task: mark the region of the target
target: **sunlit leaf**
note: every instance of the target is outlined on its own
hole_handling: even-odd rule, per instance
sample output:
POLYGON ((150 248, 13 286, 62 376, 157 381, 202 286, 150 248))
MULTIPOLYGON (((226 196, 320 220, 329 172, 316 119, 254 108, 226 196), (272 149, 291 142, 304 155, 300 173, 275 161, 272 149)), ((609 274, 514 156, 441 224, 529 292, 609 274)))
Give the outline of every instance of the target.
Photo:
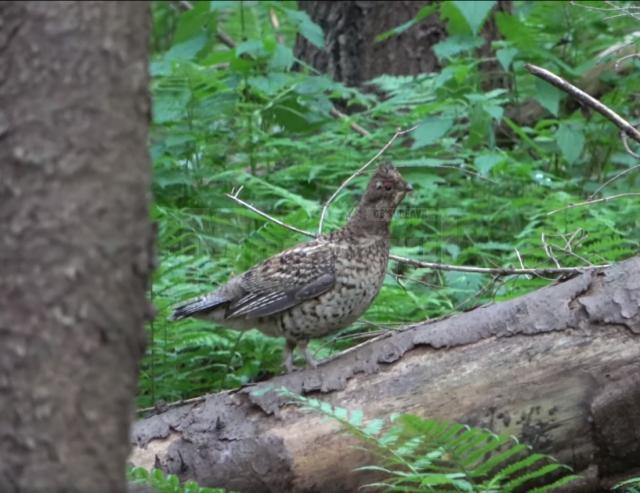
POLYGON ((564 93, 548 83, 540 79, 536 79, 536 91, 535 98, 543 107, 556 116, 558 115, 560 101, 564 97, 564 93))
POLYGON ((454 0, 452 3, 456 6, 469 25, 474 35, 476 35, 483 24, 488 14, 495 4, 495 1, 486 1, 482 0, 466 1, 454 0))
POLYGON ((585 142, 585 138, 582 130, 573 125, 565 124, 561 124, 558 129, 555 136, 557 144, 568 163, 572 164, 576 162, 580 156, 584 147, 585 142))
POLYGON ((452 118, 442 117, 431 117, 423 121, 412 133, 414 140, 413 149, 417 149, 434 143, 446 134, 453 125, 454 120, 452 118))

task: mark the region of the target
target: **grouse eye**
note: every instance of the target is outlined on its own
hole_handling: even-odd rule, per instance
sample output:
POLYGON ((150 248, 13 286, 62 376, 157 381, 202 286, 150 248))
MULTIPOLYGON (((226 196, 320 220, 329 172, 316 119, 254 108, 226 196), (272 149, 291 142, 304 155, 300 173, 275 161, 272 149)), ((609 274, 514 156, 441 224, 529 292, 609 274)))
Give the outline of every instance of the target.
POLYGON ((392 189, 392 185, 389 183, 385 183, 385 186, 384 187, 386 191, 391 191, 392 189))

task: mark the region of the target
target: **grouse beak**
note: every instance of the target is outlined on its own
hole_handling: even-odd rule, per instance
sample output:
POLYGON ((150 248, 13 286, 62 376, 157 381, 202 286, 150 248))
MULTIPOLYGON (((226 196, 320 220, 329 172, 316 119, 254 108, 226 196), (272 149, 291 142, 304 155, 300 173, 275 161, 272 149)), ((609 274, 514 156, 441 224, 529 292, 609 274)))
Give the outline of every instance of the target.
POLYGON ((412 192, 414 190, 411 184, 407 183, 405 187, 405 191, 408 192, 412 192))

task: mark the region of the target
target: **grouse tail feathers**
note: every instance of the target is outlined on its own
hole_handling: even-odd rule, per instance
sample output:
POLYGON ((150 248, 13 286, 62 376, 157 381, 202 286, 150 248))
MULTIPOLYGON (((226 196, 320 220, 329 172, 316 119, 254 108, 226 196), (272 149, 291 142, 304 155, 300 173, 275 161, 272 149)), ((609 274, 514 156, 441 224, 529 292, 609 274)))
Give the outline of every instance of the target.
POLYGON ((178 320, 186 318, 196 314, 200 314, 208 312, 217 308, 225 304, 229 303, 229 300, 224 297, 217 294, 211 294, 206 296, 191 300, 175 308, 172 314, 169 318, 171 320, 178 320))

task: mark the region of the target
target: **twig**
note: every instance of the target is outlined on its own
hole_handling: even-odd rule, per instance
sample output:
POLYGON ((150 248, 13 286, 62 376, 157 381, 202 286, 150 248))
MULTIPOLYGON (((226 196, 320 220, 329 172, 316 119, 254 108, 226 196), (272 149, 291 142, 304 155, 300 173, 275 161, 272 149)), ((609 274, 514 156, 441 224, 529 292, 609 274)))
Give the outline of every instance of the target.
MULTIPOLYGON (((608 180, 594 191, 589 198, 589 200, 593 199, 600 191, 613 182, 634 170, 640 168, 640 165, 636 165, 632 167, 622 171, 618 173, 608 180)), ((640 160, 640 156, 636 156, 639 158, 640 160)), ((624 138, 623 141, 624 143, 624 138)))
POLYGON ((519 269, 509 268, 486 268, 467 266, 459 266, 421 261, 395 255, 390 255, 390 259, 409 265, 443 271, 451 271, 477 273, 499 276, 518 275, 533 275, 538 276, 580 273, 586 270, 604 268, 609 266, 609 264, 575 267, 549 268, 523 268, 519 269))
POLYGON ((423 285, 431 289, 438 289, 442 287, 442 286, 431 283, 428 283, 422 280, 418 279, 412 278, 408 276, 391 272, 386 272, 390 277, 394 278, 399 285, 402 285, 399 279, 404 279, 408 281, 408 282, 412 282, 423 285))
MULTIPOLYGON (((225 32, 219 28, 216 31, 216 35, 219 41, 226 45, 228 48, 232 49, 236 47, 236 44, 232 38, 225 32)), ((187 0, 181 0, 177 3, 182 9, 190 11, 194 8, 192 2, 187 0)))
POLYGON ((520 265, 523 270, 525 267, 523 261, 523 260, 520 253, 518 249, 516 247, 515 252, 517 257, 520 265))
POLYGON ((631 196, 640 196, 640 192, 628 192, 592 200, 571 204, 562 208, 551 211, 546 214, 548 216, 552 215, 558 212, 573 208, 575 208, 589 205, 602 202, 607 202, 619 198, 631 196))
POLYGON ((534 75, 546 81, 571 95, 583 104, 592 108, 611 121, 630 137, 640 143, 640 132, 636 129, 627 121, 615 112, 585 92, 558 76, 549 71, 537 66, 529 64, 525 64, 525 68, 534 75))
POLYGON ((553 247, 568 255, 572 256, 576 258, 582 262, 588 264, 592 263, 589 260, 582 256, 576 253, 570 248, 563 248, 556 245, 553 247))
POLYGON ((619 6, 610 1, 603 2, 610 7, 609 8, 595 7, 596 6, 587 5, 583 2, 571 1, 572 6, 578 6, 586 9, 595 11, 612 12, 622 12, 616 15, 627 15, 634 18, 639 19, 638 15, 633 12, 633 10, 638 10, 638 7, 630 6, 622 5, 624 6, 619 6))
MULTIPOLYGON (((485 268, 469 266, 460 266, 422 261, 395 255, 389 255, 390 259, 404 264, 416 267, 428 268, 433 270, 465 272, 485 274, 498 276, 519 275, 531 275, 540 276, 579 273, 589 269, 608 268, 609 264, 594 265, 578 267, 550 268, 523 268, 519 269, 509 268, 485 268)), ((291 231, 313 238, 317 236, 312 233, 283 222, 271 216, 265 212, 237 197, 241 189, 231 194, 225 193, 227 197, 271 222, 291 231)))
POLYGON ((640 54, 638 53, 633 53, 621 57, 615 62, 614 67, 615 71, 618 71, 621 64, 625 61, 629 59, 636 58, 640 58, 640 54))
MULTIPOLYGON (((363 339, 367 339, 379 336, 390 332, 390 329, 382 328, 375 331, 360 332, 351 334, 338 335, 328 342, 332 343, 343 340, 363 339)), ((367 324, 377 327, 380 325, 367 321, 363 321, 367 324)))
POLYGON ((277 41, 280 45, 285 43, 284 37, 280 31, 280 23, 276 12, 272 7, 269 11, 269 16, 271 24, 276 34, 277 41))
POLYGON ((477 178, 480 180, 484 180, 489 182, 495 185, 499 185, 496 181, 484 176, 479 173, 460 167, 448 165, 437 165, 429 168, 432 169, 448 169, 460 172, 460 173, 477 178))
POLYGON ((389 148, 398 137, 414 130, 418 127, 415 126, 406 130, 398 130, 386 144, 364 165, 343 182, 336 190, 327 201, 324 206, 321 213, 318 229, 318 234, 321 234, 324 221, 328 208, 338 195, 355 177, 359 175, 377 159, 389 148))
POLYGON ((549 258, 553 261, 557 268, 561 268, 561 266, 559 262, 553 253, 552 248, 547 242, 545 236, 544 232, 542 233, 541 234, 541 242, 543 246, 543 249, 548 258, 549 258))
POLYGON ((621 138, 625 149, 628 154, 637 159, 640 159, 640 155, 636 153, 632 150, 631 149, 628 142, 626 133, 625 132, 621 132, 621 138))
POLYGON ((216 31, 216 35, 219 41, 221 42, 229 48, 233 50, 236 46, 236 45, 235 41, 225 32, 221 29, 219 27, 216 31))
POLYGON ((160 402, 153 406, 136 410, 139 413, 145 413, 151 411, 165 412, 165 410, 184 405, 202 402, 206 399, 207 395, 176 401, 170 403, 160 402))
POLYGON ((297 233, 310 237, 314 238, 316 236, 312 233, 301 229, 283 222, 271 216, 239 198, 237 195, 239 191, 234 194, 225 193, 225 197, 226 196, 237 203, 243 206, 264 218, 284 228, 297 233))
MULTIPOLYGON (((366 138, 372 134, 370 132, 354 122, 350 122, 350 128, 366 138)), ((333 106, 330 111, 331 115, 339 119, 348 120, 349 117, 333 106)))
POLYGON ((501 281, 500 281, 499 276, 493 276, 482 288, 476 292, 472 294, 462 301, 455 306, 454 305, 453 311, 457 311, 461 309, 470 302, 475 299, 479 298, 492 288, 501 281))

